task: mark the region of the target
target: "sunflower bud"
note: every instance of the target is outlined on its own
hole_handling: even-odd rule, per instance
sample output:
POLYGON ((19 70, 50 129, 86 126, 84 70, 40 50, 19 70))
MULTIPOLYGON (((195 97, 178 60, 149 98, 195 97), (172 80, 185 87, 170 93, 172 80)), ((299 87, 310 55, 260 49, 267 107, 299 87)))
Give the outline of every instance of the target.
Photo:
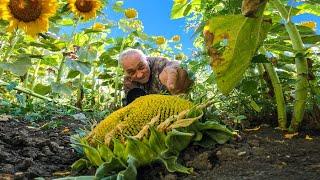
POLYGON ((175 42, 179 42, 180 40, 180 36, 178 35, 176 35, 172 37, 172 40, 175 42))
POLYGON ((135 10, 137 9, 131 8, 129 8, 125 10, 125 16, 129 19, 136 18, 138 14, 139 13, 135 10))
POLYGON ((165 43, 166 41, 166 39, 162 36, 158 36, 156 39, 156 43, 157 45, 161 45, 165 43))

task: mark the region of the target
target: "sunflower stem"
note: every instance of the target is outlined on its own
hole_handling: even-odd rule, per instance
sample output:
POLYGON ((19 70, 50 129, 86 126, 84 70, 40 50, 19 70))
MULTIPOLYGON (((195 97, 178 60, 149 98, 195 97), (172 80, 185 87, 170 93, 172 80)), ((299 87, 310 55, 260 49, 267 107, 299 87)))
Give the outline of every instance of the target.
POLYGON ((37 77, 41 62, 41 59, 39 59, 37 63, 36 67, 34 71, 32 80, 31 85, 31 90, 33 90, 35 86, 37 81, 37 77))
MULTIPOLYGON (((119 61, 118 61, 116 73, 115 82, 115 97, 114 102, 117 107, 119 99, 121 99, 120 95, 122 94, 119 94, 118 96, 118 89, 120 78, 120 73, 118 72, 121 67, 120 68, 120 64, 119 61)), ((123 51, 126 40, 126 38, 123 38, 122 43, 120 49, 120 54, 123 51)), ((119 102, 120 107, 121 106, 121 102, 119 102)))
POLYGON ((289 131, 297 131, 303 119, 308 91, 308 84, 307 77, 308 69, 307 62, 305 56, 305 49, 299 32, 296 27, 292 22, 289 14, 287 10, 280 0, 271 0, 270 2, 279 12, 281 17, 285 20, 284 24, 287 31, 292 42, 293 49, 296 54, 295 61, 297 73, 297 80, 295 86, 295 98, 294 109, 289 131))
MULTIPOLYGON (((57 83, 61 84, 60 83, 64 72, 64 65, 66 58, 66 56, 64 55, 60 63, 57 75, 56 82, 57 83)), ((73 28, 70 38, 71 36, 71 40, 67 42, 65 47, 67 50, 69 46, 74 43, 74 37, 75 31, 77 27, 80 20, 80 18, 77 18, 76 22, 73 26, 73 28)))

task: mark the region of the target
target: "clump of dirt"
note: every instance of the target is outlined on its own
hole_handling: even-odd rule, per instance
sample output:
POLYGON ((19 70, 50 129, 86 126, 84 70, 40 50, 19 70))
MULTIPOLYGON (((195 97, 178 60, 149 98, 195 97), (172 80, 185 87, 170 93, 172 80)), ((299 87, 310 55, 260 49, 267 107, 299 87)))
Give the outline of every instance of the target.
POLYGON ((2 122, 0 120, 0 177, 8 179, 29 179, 37 177, 50 177, 55 176, 54 173, 58 174, 69 169, 71 164, 79 158, 70 145, 70 134, 74 132, 74 130, 80 127, 80 122, 73 121, 66 119, 64 125, 51 129, 43 129, 32 127, 27 122, 15 120, 11 120, 2 122))
POLYGON ((168 179, 172 180, 181 179, 267 179, 319 179, 320 175, 320 155, 319 151, 320 147, 320 136, 319 132, 311 131, 304 131, 295 136, 290 139, 285 138, 285 134, 281 131, 275 129, 266 125, 262 125, 258 130, 244 131, 241 140, 232 142, 228 144, 218 146, 208 149, 197 146, 191 146, 181 153, 180 162, 189 167, 193 167, 194 171, 193 174, 188 175, 177 173, 170 173, 160 164, 140 168, 138 173, 139 175, 138 179, 168 179))

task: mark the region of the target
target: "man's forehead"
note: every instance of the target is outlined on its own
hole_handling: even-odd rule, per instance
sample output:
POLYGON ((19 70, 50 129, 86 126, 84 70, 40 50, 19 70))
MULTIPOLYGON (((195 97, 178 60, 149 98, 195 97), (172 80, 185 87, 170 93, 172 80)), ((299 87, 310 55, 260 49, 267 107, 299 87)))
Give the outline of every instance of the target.
POLYGON ((139 63, 143 63, 144 62, 139 54, 133 54, 135 55, 128 56, 123 59, 123 65, 126 66, 135 66, 139 64, 139 63))

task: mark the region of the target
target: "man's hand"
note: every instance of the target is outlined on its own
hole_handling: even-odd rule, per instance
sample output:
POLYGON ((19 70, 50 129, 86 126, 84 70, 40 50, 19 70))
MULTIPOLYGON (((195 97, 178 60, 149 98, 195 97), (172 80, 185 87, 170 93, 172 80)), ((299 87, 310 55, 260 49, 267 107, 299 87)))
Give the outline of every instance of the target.
POLYGON ((191 84, 192 82, 188 77, 188 75, 186 71, 184 69, 175 67, 167 67, 160 73, 159 78, 160 82, 165 86, 170 93, 171 94, 177 94, 186 92, 186 91, 191 84))

